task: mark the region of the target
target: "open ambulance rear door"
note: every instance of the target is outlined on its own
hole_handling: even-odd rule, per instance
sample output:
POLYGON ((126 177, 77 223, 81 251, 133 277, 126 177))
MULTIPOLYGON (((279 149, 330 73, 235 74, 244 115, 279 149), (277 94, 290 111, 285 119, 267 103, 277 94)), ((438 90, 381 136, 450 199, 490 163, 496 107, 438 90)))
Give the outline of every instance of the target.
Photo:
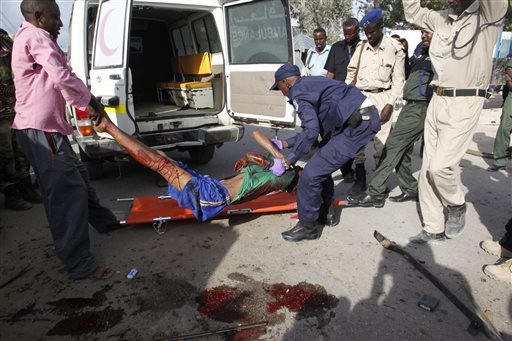
POLYGON ((291 29, 289 5, 287 0, 241 0, 224 4, 225 26, 227 42, 226 72, 227 86, 227 105, 228 113, 237 121, 250 124, 270 126, 295 127, 295 114, 292 106, 287 103, 287 99, 278 91, 269 91, 274 81, 274 73, 283 63, 293 63, 292 33, 291 29))
POLYGON ((90 76, 91 92, 98 96, 102 96, 102 102, 112 121, 121 129, 131 136, 137 130, 132 116, 134 112, 131 82, 128 65, 128 58, 130 23, 130 18, 132 7, 132 0, 100 0, 97 17, 93 48, 90 76))

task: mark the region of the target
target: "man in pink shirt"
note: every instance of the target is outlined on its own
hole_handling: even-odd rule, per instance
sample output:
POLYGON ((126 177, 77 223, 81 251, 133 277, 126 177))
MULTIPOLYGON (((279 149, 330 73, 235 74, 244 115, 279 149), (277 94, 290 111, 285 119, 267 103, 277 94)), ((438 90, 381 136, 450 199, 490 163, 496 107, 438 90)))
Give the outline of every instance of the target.
POLYGON ((12 66, 16 91, 15 118, 12 127, 16 132, 17 140, 33 167, 39 182, 46 212, 56 251, 72 278, 77 279, 88 277, 97 278, 107 278, 112 272, 104 266, 98 266, 89 248, 88 223, 100 232, 106 232, 114 227, 117 221, 113 213, 101 205, 95 191, 90 185, 86 169, 72 149, 67 135, 72 134, 72 129, 65 117, 65 101, 79 108, 87 108, 91 113, 102 112, 102 108, 83 82, 74 74, 68 65, 65 55, 56 42, 62 23, 60 19, 60 10, 54 0, 23 0, 20 7, 25 20, 15 36, 12 54, 12 66))

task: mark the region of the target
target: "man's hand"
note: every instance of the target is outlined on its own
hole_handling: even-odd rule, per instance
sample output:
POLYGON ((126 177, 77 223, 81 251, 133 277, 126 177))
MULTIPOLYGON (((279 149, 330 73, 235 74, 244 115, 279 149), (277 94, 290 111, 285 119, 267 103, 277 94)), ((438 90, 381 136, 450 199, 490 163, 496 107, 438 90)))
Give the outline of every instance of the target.
POLYGON ((92 121, 94 125, 94 129, 98 132, 104 132, 107 124, 111 122, 108 116, 100 102, 100 99, 98 99, 92 95, 89 104, 87 108, 89 117, 92 121))
POLYGON ((393 111, 393 106, 390 104, 386 104, 382 110, 380 114, 381 123, 385 123, 389 121, 392 115, 393 111))

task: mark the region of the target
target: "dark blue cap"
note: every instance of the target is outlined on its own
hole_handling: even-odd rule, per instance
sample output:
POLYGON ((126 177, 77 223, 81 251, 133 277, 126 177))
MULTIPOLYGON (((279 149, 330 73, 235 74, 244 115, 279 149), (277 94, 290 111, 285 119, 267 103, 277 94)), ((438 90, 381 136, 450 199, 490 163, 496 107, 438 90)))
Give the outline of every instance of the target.
POLYGON ((291 64, 284 64, 276 71, 274 76, 275 78, 275 82, 271 88, 269 89, 272 90, 277 90, 278 88, 278 84, 280 81, 293 76, 300 76, 300 72, 299 68, 295 65, 291 64))
POLYGON ((376 8, 366 13, 360 22, 359 27, 364 29, 374 24, 379 21, 382 17, 382 11, 380 8, 376 8))

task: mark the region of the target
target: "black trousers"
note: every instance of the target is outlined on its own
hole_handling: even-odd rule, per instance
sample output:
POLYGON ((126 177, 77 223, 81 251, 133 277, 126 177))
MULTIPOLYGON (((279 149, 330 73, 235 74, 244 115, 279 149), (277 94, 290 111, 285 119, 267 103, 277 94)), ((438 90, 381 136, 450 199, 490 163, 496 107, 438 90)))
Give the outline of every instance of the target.
POLYGON ((505 227, 506 231, 505 235, 503 236, 499 242, 502 247, 510 251, 512 251, 512 217, 508 222, 505 227))
POLYGON ((80 161, 73 150, 67 137, 59 133, 47 133, 34 129, 16 130, 16 137, 19 144, 33 168, 39 184, 48 221, 57 255, 65 265, 72 278, 83 278, 93 272, 97 266, 95 259, 90 251, 89 230, 89 223, 99 231, 104 230, 107 225, 116 221, 115 215, 108 209, 100 205, 96 192, 91 186, 85 165, 80 161))

